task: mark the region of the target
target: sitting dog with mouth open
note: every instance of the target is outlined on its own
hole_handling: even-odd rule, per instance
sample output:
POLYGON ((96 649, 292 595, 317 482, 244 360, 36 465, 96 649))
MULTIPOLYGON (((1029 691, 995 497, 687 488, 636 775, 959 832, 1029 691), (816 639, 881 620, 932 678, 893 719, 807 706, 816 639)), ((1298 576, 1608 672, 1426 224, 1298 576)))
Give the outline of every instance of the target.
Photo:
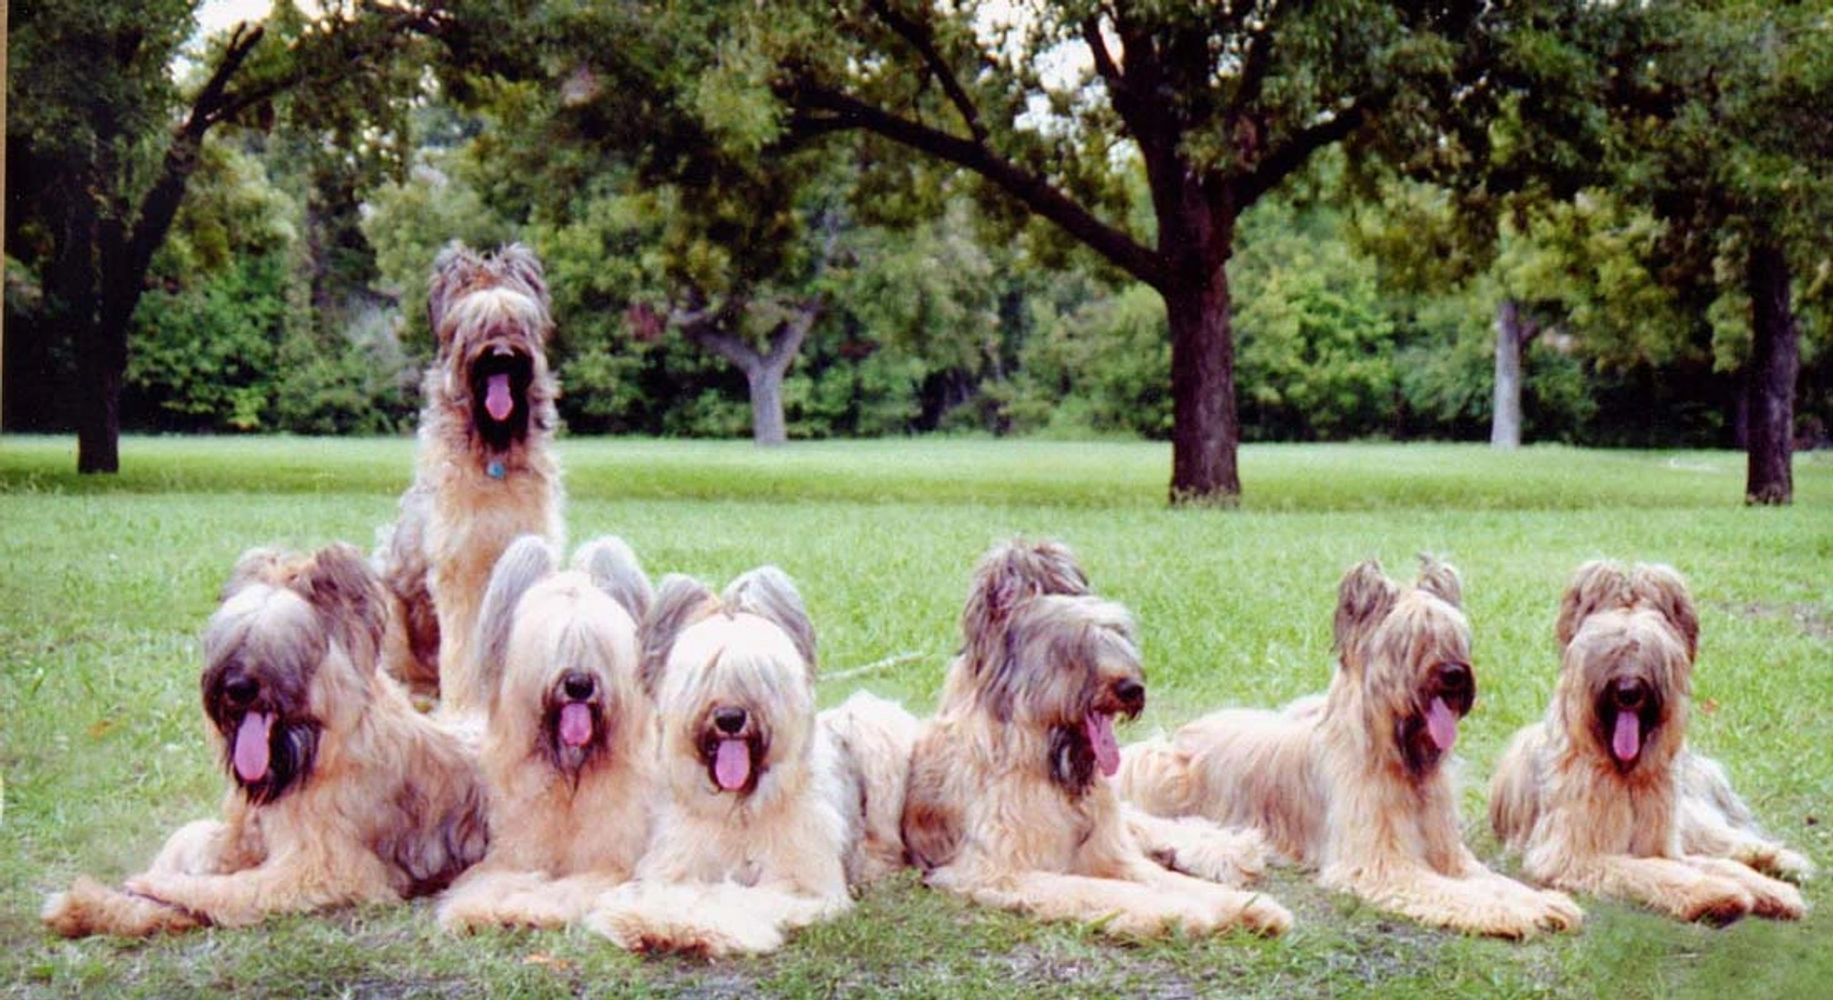
POLYGON ((1699 625, 1691 597, 1679 575, 1667 566, 1590 562, 1579 569, 1562 600, 1555 631, 1563 652, 1561 670, 1546 720, 1521 729, 1504 755, 1491 786, 1490 817, 1498 837, 1521 854, 1529 877, 1560 888, 1629 899, 1682 919, 1726 922, 1750 913, 1789 920, 1802 916, 1806 906, 1797 888, 1770 876, 1805 877, 1813 868, 1805 858, 1765 836, 1717 763, 1686 748, 1687 716, 1699 625))
POLYGON ((661 802, 648 849, 637 865, 635 879, 601 896, 586 924, 626 949, 708 955, 769 952, 781 946, 787 931, 840 914, 849 908, 848 859, 862 841, 862 821, 835 742, 815 720, 815 636, 801 598, 790 579, 772 566, 741 575, 719 596, 687 577, 665 577, 644 628, 645 669, 660 715, 661 802))
POLYGON ((1578 927, 1583 914, 1565 895, 1524 885, 1484 867, 1462 841, 1453 785, 1445 764, 1476 694, 1468 625, 1461 609, 1461 584, 1453 567, 1428 559, 1412 588, 1390 580, 1373 560, 1352 568, 1341 581, 1334 625, 1338 664, 1325 695, 1298 700, 1281 712, 1230 709, 1198 719, 1166 738, 1128 747, 1120 781, 1123 795, 1162 816, 1202 815, 1226 825, 1253 825, 1284 857, 1317 871, 1322 884, 1431 925, 1511 939, 1578 927))
POLYGON ((541 263, 527 247, 511 244, 486 257, 454 242, 438 256, 429 285, 428 311, 439 354, 424 375, 416 479, 401 499, 397 523, 381 532, 375 563, 394 600, 384 663, 388 672, 422 694, 437 691, 443 706, 454 715, 479 718, 492 696, 469 647, 490 573, 504 550, 519 536, 534 533, 558 549, 564 542, 562 481, 552 446, 558 389, 547 367, 544 346, 554 331, 541 263))
POLYGON ((494 692, 480 760, 489 790, 491 843, 488 855, 449 890, 437 911, 440 923, 451 931, 492 925, 558 927, 584 914, 598 894, 628 879, 648 841, 653 796, 657 795, 654 708, 641 682, 638 625, 652 599, 651 587, 632 551, 619 539, 606 536, 579 548, 570 571, 559 571, 557 556, 542 538, 526 535, 511 545, 495 568, 482 605, 476 651, 494 692))
POLYGON ((349 545, 334 545, 306 558, 255 549, 241 558, 202 637, 206 664, 201 684, 205 712, 234 785, 224 801, 222 821, 196 821, 175 831, 148 870, 114 890, 86 877, 48 900, 41 917, 54 931, 72 937, 96 934, 139 936, 209 925, 240 926, 256 923, 270 913, 301 912, 357 903, 393 901, 438 891, 485 853, 484 786, 475 763, 454 735, 413 709, 397 684, 376 672, 387 612, 382 588, 360 553, 349 545))

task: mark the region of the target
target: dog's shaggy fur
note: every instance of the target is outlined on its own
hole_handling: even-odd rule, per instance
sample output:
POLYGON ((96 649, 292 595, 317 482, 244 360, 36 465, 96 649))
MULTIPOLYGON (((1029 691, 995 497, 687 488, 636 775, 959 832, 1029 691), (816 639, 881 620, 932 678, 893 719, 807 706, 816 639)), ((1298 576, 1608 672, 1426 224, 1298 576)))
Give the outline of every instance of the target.
POLYGON ((438 691, 443 705, 458 715, 481 715, 490 696, 485 683, 471 672, 478 661, 469 649, 485 587, 501 552, 519 535, 539 534, 558 550, 564 542, 562 477, 551 447, 557 390, 543 350, 552 332, 549 298, 540 263, 528 248, 512 244, 486 258, 455 242, 439 255, 429 286, 429 318, 438 346, 437 358, 424 376, 416 480, 402 498, 397 523, 381 532, 375 562, 395 602, 384 660, 388 672, 422 692, 438 691))
POLYGON ((655 721, 651 698, 641 685, 638 628, 653 595, 635 555, 621 540, 607 537, 587 544, 576 553, 572 571, 557 572, 556 555, 543 539, 526 535, 508 548, 494 571, 482 605, 475 648, 493 693, 481 763, 488 786, 491 844, 488 856, 453 885, 439 907, 439 921, 450 930, 466 930, 492 924, 555 927, 583 915, 597 895, 628 878, 649 838, 650 800, 655 793, 655 721))
POLYGON ((376 670, 387 615, 383 590, 358 551, 338 544, 303 559, 258 549, 242 557, 204 634, 203 705, 234 784, 225 801, 223 821, 195 821, 173 834, 148 870, 117 891, 86 878, 48 900, 42 915, 47 925, 67 937, 94 934, 143 935, 208 925, 253 925, 269 913, 305 911, 358 902, 391 901, 439 890, 486 852, 483 784, 475 764, 452 735, 413 709, 399 686, 376 670))
POLYGON ((1427 560, 1418 583, 1409 589, 1389 580, 1372 560, 1354 568, 1342 579, 1334 624, 1339 663, 1325 695, 1300 700, 1280 712, 1231 710, 1200 718, 1169 737, 1128 748, 1120 782, 1124 795, 1149 811, 1164 816, 1202 815, 1226 825, 1248 824, 1265 834, 1279 854, 1318 871, 1321 883, 1428 924, 1511 939, 1578 926, 1582 913, 1566 896, 1526 886, 1486 869, 1462 842, 1452 780, 1445 764, 1460 720, 1476 697, 1468 626, 1461 610, 1461 583, 1451 566, 1427 560))
POLYGON ((814 706, 815 636, 801 599, 790 579, 771 566, 742 575, 720 597, 685 576, 664 579, 645 627, 645 660, 660 716, 660 768, 665 786, 650 844, 637 867, 636 879, 602 896, 586 924, 627 949, 714 955, 769 952, 781 946, 786 932, 849 909, 848 858, 862 843, 859 800, 828 729, 817 724, 814 706))
POLYGON ((1563 651, 1561 673, 1545 720, 1520 730, 1505 753, 1491 786, 1491 825, 1507 846, 1521 851, 1527 875, 1548 885, 1632 900, 1683 919, 1725 921, 1750 913, 1793 920, 1806 908, 1798 889, 1769 875, 1802 878, 1812 870, 1806 859, 1765 837, 1716 762, 1689 752, 1685 743, 1691 674, 1697 652, 1698 620, 1691 598, 1680 576, 1666 566, 1592 562, 1580 568, 1562 600, 1555 631, 1563 651))
POLYGON ((1235 926, 1276 934, 1290 926, 1289 913, 1270 899, 1165 868, 1160 860, 1231 880, 1259 868, 1257 839, 1233 837, 1202 822, 1167 823, 1125 809, 1108 780, 1119 760, 1112 729, 1115 715, 1135 716, 1144 705, 1145 687, 1131 620, 1124 608, 1089 594, 1087 579, 1066 547, 1021 541, 998 546, 981 561, 963 613, 963 652, 950 667, 938 716, 925 727, 914 748, 901 828, 910 857, 924 869, 927 882, 980 903, 1052 919, 1091 921, 1111 934, 1149 936, 1177 927, 1199 934, 1235 926))

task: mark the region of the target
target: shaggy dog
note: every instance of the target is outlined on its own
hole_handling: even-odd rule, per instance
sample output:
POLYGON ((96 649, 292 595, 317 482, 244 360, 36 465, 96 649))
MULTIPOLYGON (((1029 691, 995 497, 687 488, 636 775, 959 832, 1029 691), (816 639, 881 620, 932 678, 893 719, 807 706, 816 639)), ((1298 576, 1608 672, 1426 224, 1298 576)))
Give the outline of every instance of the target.
POLYGON ((416 479, 401 499, 398 521, 379 535, 376 565, 393 597, 393 614, 384 660, 388 672, 422 692, 438 691, 445 707, 460 715, 480 715, 491 696, 486 684, 471 671, 478 661, 467 648, 476 631, 477 615, 491 570, 508 544, 523 534, 537 534, 559 549, 563 536, 561 475, 551 448, 557 389, 548 369, 543 348, 552 331, 548 293, 539 261, 525 246, 511 245, 486 258, 454 242, 439 255, 429 286, 429 318, 439 348, 435 364, 425 372, 416 479))
POLYGON ((581 916, 600 892, 628 879, 649 837, 650 798, 655 792, 655 719, 651 700, 641 683, 637 624, 653 599, 650 585, 630 549, 620 539, 603 538, 579 549, 571 571, 558 573, 554 551, 539 537, 525 536, 511 545, 495 568, 481 608, 476 651, 483 659, 481 674, 496 679, 481 763, 489 790, 490 851, 452 887, 439 907, 439 921, 450 930, 465 930, 492 924, 554 927, 581 916))
MULTIPOLYGON (((660 714, 660 767, 667 786, 650 844, 632 881, 601 897, 587 924, 627 949, 715 955, 767 952, 779 948, 788 930, 837 915, 851 906, 847 870, 866 871, 859 790, 829 728, 818 725, 814 708, 815 638, 802 601, 790 579, 771 566, 742 575, 720 597, 687 577, 665 578, 645 627, 645 662, 660 714)), ((871 711, 854 719, 870 725, 871 711)))
POLYGON ((1165 830, 1188 852, 1180 867, 1209 858, 1218 875, 1232 879, 1258 866, 1258 858, 1237 855, 1242 842, 1202 823, 1172 824, 1129 813, 1108 781, 1120 764, 1113 719, 1139 713, 1146 690, 1130 617, 1122 607, 1087 594, 1087 579, 1067 549, 1053 543, 1014 542, 992 549, 977 569, 963 616, 964 651, 951 666, 938 716, 925 727, 914 748, 902 822, 905 845, 929 884, 991 906, 1028 912, 1044 919, 1092 921, 1111 934, 1149 936, 1178 926, 1197 934, 1234 926, 1275 934, 1290 927, 1290 914, 1270 899, 1169 870, 1160 863, 1174 848, 1142 841, 1142 835, 1165 830))
POLYGON ((1322 884, 1431 925, 1511 938, 1577 927, 1582 913, 1565 895, 1528 887, 1484 868, 1462 841, 1447 757, 1475 697, 1468 624, 1460 610, 1461 584, 1451 566, 1425 559, 1419 582, 1408 589, 1388 579, 1373 560, 1353 568, 1341 581, 1334 628, 1339 663, 1326 694, 1299 700, 1281 712, 1230 710, 1200 718, 1169 737, 1128 748, 1120 782, 1124 795, 1153 813, 1169 816, 1199 814, 1221 823, 1255 826, 1287 858, 1317 870, 1322 884))
POLYGON ((47 901, 42 917, 53 930, 70 937, 97 933, 140 935, 210 925, 253 925, 269 913, 305 911, 360 902, 390 901, 440 890, 484 853, 487 841, 482 783, 476 767, 453 736, 414 710, 398 686, 376 670, 387 615, 383 590, 358 551, 336 544, 306 558, 255 549, 241 558, 203 635, 206 664, 201 683, 204 709, 234 783, 224 805, 224 821, 196 821, 175 832, 146 872, 127 880, 124 892, 85 879, 47 901))
POLYGON ((1491 792, 1490 821, 1503 843, 1522 852, 1526 874, 1548 885, 1633 900, 1682 919, 1731 920, 1748 913, 1791 919, 1803 915, 1804 901, 1796 888, 1762 873, 1800 878, 1812 871, 1806 859, 1765 838, 1717 763, 1688 751, 1684 742, 1698 627, 1694 606, 1681 578, 1669 567, 1591 562, 1580 568, 1562 601, 1555 632, 1563 650, 1562 666, 1547 718, 1518 732, 1498 767, 1491 792))

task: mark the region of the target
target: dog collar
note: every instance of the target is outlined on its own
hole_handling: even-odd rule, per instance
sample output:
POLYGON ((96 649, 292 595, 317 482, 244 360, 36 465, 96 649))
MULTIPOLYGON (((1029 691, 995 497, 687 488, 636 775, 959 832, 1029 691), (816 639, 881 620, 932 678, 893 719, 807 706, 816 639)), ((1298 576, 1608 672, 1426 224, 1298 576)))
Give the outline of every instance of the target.
POLYGON ((486 474, 493 479, 501 480, 506 477, 506 467, 501 459, 492 459, 486 466, 486 474))

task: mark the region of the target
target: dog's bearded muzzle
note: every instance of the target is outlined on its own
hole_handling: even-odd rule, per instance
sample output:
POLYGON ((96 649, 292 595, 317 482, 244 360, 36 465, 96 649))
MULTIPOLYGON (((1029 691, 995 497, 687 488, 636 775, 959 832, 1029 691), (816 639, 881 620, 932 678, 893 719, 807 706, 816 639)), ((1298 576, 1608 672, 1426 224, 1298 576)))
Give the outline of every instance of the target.
POLYGON ((1474 706, 1476 685, 1473 672, 1468 664, 1448 661, 1434 665, 1419 690, 1415 708, 1396 723, 1396 741, 1407 769, 1413 774, 1425 774, 1454 748, 1458 733, 1458 725, 1474 706))
POLYGON ((1120 752, 1114 726, 1116 716, 1132 719, 1145 707, 1145 686, 1138 678, 1128 676, 1112 680, 1099 687, 1082 718, 1058 723, 1050 728, 1049 766, 1052 779, 1071 794, 1082 794, 1093 782, 1097 771, 1111 778, 1120 767, 1120 752))
POLYGON ((526 435, 529 424, 529 389, 534 379, 534 361, 532 355, 518 345, 500 340, 492 340, 484 345, 470 360, 467 370, 474 424, 479 432, 492 447, 501 450, 526 435))
POLYGON ((310 775, 317 745, 319 725, 315 720, 298 718, 285 707, 282 693, 253 674, 239 669, 223 672, 209 689, 205 707, 225 740, 226 762, 234 780, 251 802, 262 805, 275 801, 310 775))
POLYGON ((595 676, 584 671, 572 670, 561 676, 547 694, 542 731, 546 736, 546 749, 555 767, 563 773, 576 775, 592 757, 607 746, 609 737, 606 706, 607 691, 595 676))
POLYGON ((1639 676, 1624 675, 1608 679, 1595 695, 1593 708, 1598 738, 1619 773, 1625 773, 1636 767, 1662 721, 1663 702, 1658 686, 1639 676))
POLYGON ((717 705, 709 712, 703 723, 697 749, 713 785, 721 791, 746 796, 755 790, 768 765, 765 759, 770 743, 767 731, 755 714, 738 705, 717 705))

